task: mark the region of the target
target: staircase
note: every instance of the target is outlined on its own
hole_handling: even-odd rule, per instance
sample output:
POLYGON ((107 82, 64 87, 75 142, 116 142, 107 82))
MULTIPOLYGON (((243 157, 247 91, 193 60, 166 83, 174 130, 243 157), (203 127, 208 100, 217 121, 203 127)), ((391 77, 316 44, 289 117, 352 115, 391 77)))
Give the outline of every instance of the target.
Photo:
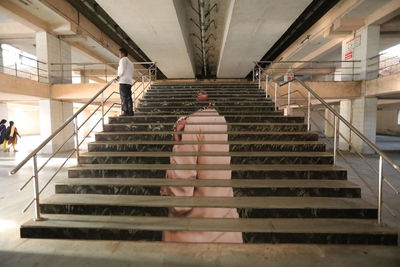
POLYGON ((56 182, 54 195, 41 201, 40 209, 45 221, 30 221, 21 226, 21 238, 47 238, 160 241, 162 230, 242 232, 245 243, 308 243, 397 245, 397 232, 376 223, 377 207, 362 200, 360 186, 347 181, 347 169, 333 165, 333 154, 325 151, 325 144, 319 141, 316 133, 308 132, 303 117, 284 116, 255 84, 247 83, 211 83, 207 84, 161 83, 152 86, 142 100, 134 117, 111 117, 103 132, 96 133, 96 141, 89 144, 87 153, 82 153, 78 165, 68 171, 69 178, 56 182), (195 98, 200 89, 205 89, 211 99, 215 100, 220 114, 225 116, 228 126, 230 152, 200 152, 196 155, 217 157, 230 155, 231 165, 169 165, 173 145, 178 143, 171 138, 175 121, 183 114, 188 115, 200 108, 195 98), (203 218, 177 218, 167 217, 167 207, 214 207, 237 208, 241 219, 203 218), (159 192, 162 185, 173 186, 217 187, 233 187, 235 197, 161 197, 159 192), (173 168, 207 170, 232 170, 232 180, 165 180, 165 171, 173 168))

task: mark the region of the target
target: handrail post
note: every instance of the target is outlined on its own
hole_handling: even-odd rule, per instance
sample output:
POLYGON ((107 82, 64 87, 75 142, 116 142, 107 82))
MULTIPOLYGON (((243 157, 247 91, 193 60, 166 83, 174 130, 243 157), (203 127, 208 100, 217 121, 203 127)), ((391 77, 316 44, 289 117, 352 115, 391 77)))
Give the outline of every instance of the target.
POLYGON ((102 92, 101 97, 101 113, 102 127, 104 130, 104 92, 102 92))
POLYGON ((308 92, 308 103, 307 118, 307 130, 310 131, 311 129, 310 119, 311 113, 311 94, 312 93, 308 92))
POLYGON ((274 94, 274 98, 275 110, 277 110, 277 91, 278 85, 279 84, 275 83, 274 94))
POLYGON ((266 98, 268 98, 268 74, 266 74, 265 77, 265 86, 266 98))
POLYGON ((261 69, 262 68, 258 67, 258 88, 261 88, 261 69))
POLYGON ((79 156, 80 158, 79 149, 79 130, 78 121, 77 117, 74 118, 75 130, 75 134, 76 150, 77 163, 79 166, 79 156))
POLYGON ((334 146, 333 150, 334 156, 334 166, 336 166, 337 150, 337 118, 338 117, 334 116, 334 146))
POLYGON ((287 100, 287 115, 290 115, 291 113, 290 105, 291 101, 291 83, 288 83, 288 87, 287 100))
POLYGON ((40 205, 39 192, 39 184, 38 177, 37 158, 37 154, 36 154, 32 156, 33 164, 33 183, 34 191, 34 220, 36 221, 40 221, 44 219, 40 216, 40 210, 39 203, 40 205))
POLYGON ((378 224, 381 224, 382 220, 382 194, 383 176, 383 158, 380 154, 379 161, 379 169, 378 180, 379 184, 378 189, 378 224))

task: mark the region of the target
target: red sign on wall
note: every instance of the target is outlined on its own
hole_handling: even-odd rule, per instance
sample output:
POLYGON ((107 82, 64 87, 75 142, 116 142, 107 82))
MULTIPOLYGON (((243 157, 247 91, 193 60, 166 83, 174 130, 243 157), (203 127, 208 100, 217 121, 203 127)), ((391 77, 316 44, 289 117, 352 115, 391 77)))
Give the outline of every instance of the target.
POLYGON ((354 52, 350 51, 346 53, 345 52, 344 58, 345 60, 349 60, 353 58, 353 53, 354 52))

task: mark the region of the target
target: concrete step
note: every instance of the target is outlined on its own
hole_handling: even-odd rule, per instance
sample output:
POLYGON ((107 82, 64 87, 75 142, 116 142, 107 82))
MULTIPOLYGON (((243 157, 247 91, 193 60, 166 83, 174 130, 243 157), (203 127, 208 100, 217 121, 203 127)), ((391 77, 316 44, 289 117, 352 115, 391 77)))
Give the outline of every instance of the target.
MULTIPOLYGON (((216 93, 208 94, 209 99, 221 99, 228 98, 228 99, 233 97, 238 98, 248 98, 257 99, 261 100, 266 98, 266 94, 262 92, 260 93, 250 93, 245 92, 241 93, 216 93)), ((198 93, 170 93, 146 92, 145 96, 144 94, 144 99, 157 99, 161 100, 167 98, 192 98, 193 100, 197 97, 198 93)))
MULTIPOLYGON (((207 142, 209 144, 229 144, 231 152, 271 152, 275 151, 286 152, 325 152, 325 145, 323 142, 309 141, 226 141, 228 142, 221 141, 216 142, 207 142)), ((88 150, 92 152, 140 152, 151 151, 155 152, 160 151, 172 151, 173 145, 182 144, 193 144, 193 142, 157 141, 152 141, 149 140, 145 141, 112 141, 102 142, 100 141, 88 143, 88 150)), ((195 144, 204 144, 205 142, 195 142, 195 144)))
POLYGON ((321 152, 258 152, 198 152, 196 153, 186 152, 116 152, 106 151, 108 152, 92 152, 80 154, 79 163, 82 164, 139 164, 148 163, 169 164, 171 156, 180 157, 196 156, 197 157, 231 157, 231 164, 327 164, 333 164, 333 156, 331 153, 321 152))
MULTIPOLYGON (((186 125, 227 125, 229 131, 250 131, 275 132, 279 131, 288 132, 292 132, 307 131, 307 125, 302 123, 289 123, 291 124, 283 123, 247 123, 242 123, 186 123, 186 125)), ((173 131, 175 123, 130 123, 132 124, 124 123, 118 124, 104 124, 104 131, 107 132, 134 131, 173 131)))
POLYGON ((220 171, 232 171, 232 178, 237 179, 254 179, 255 177, 259 179, 322 179, 343 180, 347 179, 347 170, 341 167, 329 165, 317 164, 302 165, 282 164, 232 164, 228 165, 220 164, 201 164, 193 165, 161 164, 153 163, 155 164, 83 164, 68 169, 68 178, 75 178, 97 177, 112 178, 140 178, 145 177, 164 178, 166 170, 185 170, 212 171, 217 174, 220 171))
MULTIPOLYGON (((256 96, 258 97, 250 96, 236 96, 232 95, 228 97, 209 97, 210 102, 211 101, 224 103, 225 102, 237 101, 256 102, 262 102, 273 103, 270 99, 265 96, 256 96)), ((148 102, 160 102, 164 101, 181 102, 192 102, 196 99, 195 98, 196 95, 184 96, 162 97, 158 98, 152 97, 154 98, 146 98, 146 94, 144 96, 141 100, 141 101, 148 102)))
MULTIPOLYGON (((195 112, 199 110, 195 109, 192 110, 188 109, 177 109, 170 111, 164 111, 166 110, 161 111, 156 109, 152 110, 146 111, 140 111, 136 110, 134 113, 135 116, 141 116, 168 115, 187 116, 191 115, 195 112)), ((260 111, 255 110, 251 111, 241 110, 230 110, 226 111, 220 111, 219 114, 223 116, 249 115, 260 115, 260 111)), ((271 108, 271 110, 269 111, 262 111, 262 115, 271 116, 282 116, 284 115, 283 110, 281 111, 275 110, 271 108)), ((209 112, 203 111, 201 115, 213 115, 209 112)))
POLYGON ((134 216, 148 214, 145 216, 165 216, 167 213, 167 208, 176 207, 203 208, 237 208, 241 218, 344 218, 373 219, 377 218, 377 211, 376 207, 359 198, 298 197, 177 197, 161 196, 139 195, 115 195, 83 194, 55 194, 41 201, 40 208, 41 213, 46 214, 75 214, 98 215, 123 215, 134 216))
MULTIPOLYGON (((244 114, 250 111, 257 111, 262 114, 265 112, 271 112, 275 114, 283 116, 283 113, 280 111, 274 111, 276 107, 270 106, 219 106, 215 108, 222 116, 226 114, 223 112, 228 112, 237 111, 244 114)), ((141 112, 165 112, 165 114, 176 111, 181 111, 194 112, 199 110, 199 107, 187 106, 157 106, 159 107, 151 106, 140 106, 135 109, 141 112)))
POLYGON ((37 221, 31 220, 21 226, 20 234, 22 238, 42 238, 75 239, 116 240, 161 241, 161 234, 162 230, 179 231, 185 231, 230 232, 237 231, 242 232, 245 243, 301 243, 334 244, 397 245, 397 232, 385 226, 376 224, 374 220, 340 219, 251 219, 183 218, 154 217, 132 216, 101 216, 79 215, 52 215, 48 214, 45 221, 37 221))
POLYGON ((171 140, 174 133, 179 135, 202 134, 206 139, 208 134, 213 136, 217 135, 226 136, 228 133, 228 140, 243 140, 274 141, 318 141, 318 134, 313 132, 262 132, 240 131, 230 131, 226 132, 214 131, 207 132, 191 131, 178 132, 170 131, 154 131, 156 132, 148 131, 144 132, 138 131, 133 131, 129 132, 124 131, 120 132, 99 132, 95 134, 95 141, 123 141, 146 140, 171 140))
POLYGON ((232 187, 234 191, 234 196, 284 196, 289 197, 293 196, 302 197, 338 197, 361 198, 361 190, 359 186, 347 181, 337 180, 278 180, 248 179, 244 180, 240 179, 226 180, 219 179, 195 180, 144 178, 75 178, 73 179, 67 179, 56 182, 55 189, 57 194, 103 194, 126 195, 142 195, 144 194, 159 195, 161 186, 183 186, 206 187, 232 187))
MULTIPOLYGON (((140 107, 149 107, 170 106, 190 106, 203 107, 205 103, 196 102, 196 101, 192 99, 191 101, 140 101, 140 107)), ((269 101, 216 101, 214 105, 218 107, 220 106, 224 107, 225 106, 263 106, 274 107, 274 103, 269 101)))
POLYGON ((167 88, 165 89, 172 88, 200 88, 198 89, 207 88, 258 88, 258 82, 257 84, 243 83, 234 83, 218 84, 214 83, 210 84, 203 83, 179 84, 180 83, 172 84, 156 84, 151 84, 151 88, 167 88))
MULTIPOLYGON (((304 123, 304 117, 296 116, 285 116, 263 115, 246 115, 239 114, 235 115, 227 115, 223 116, 228 123, 241 122, 250 122, 273 123, 304 123)), ((182 115, 171 115, 143 115, 127 116, 109 117, 109 124, 118 123, 135 123, 170 122, 176 122, 182 115)), ((211 115, 205 115, 203 116, 199 115, 198 115, 192 117, 206 117, 211 115)))

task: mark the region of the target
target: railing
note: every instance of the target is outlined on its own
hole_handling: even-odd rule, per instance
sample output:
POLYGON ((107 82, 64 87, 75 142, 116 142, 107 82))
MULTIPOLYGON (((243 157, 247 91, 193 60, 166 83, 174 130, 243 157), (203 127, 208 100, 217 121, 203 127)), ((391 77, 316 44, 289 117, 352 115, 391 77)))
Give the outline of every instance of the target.
POLYGON ((311 114, 313 106, 318 105, 330 111, 333 115, 333 122, 319 113, 317 113, 333 130, 333 140, 329 138, 333 147, 334 166, 337 164, 337 157, 340 156, 343 160, 356 175, 366 186, 377 199, 378 211, 378 223, 382 223, 382 207, 384 207, 395 217, 393 209, 383 202, 383 190, 382 192, 383 183, 387 184, 396 194, 399 194, 399 190, 383 175, 383 165, 385 162, 400 174, 400 166, 395 163, 389 156, 380 149, 369 139, 357 129, 303 81, 296 78, 291 80, 280 84, 275 81, 273 90, 270 94, 271 89, 266 82, 266 89, 267 95, 273 95, 276 109, 281 109, 286 108, 288 116, 293 108, 298 109, 304 113, 307 121, 307 129, 311 131, 311 123, 322 132, 324 132, 316 122, 311 118, 311 114), (370 170, 378 175, 378 194, 359 172, 358 168, 354 166, 342 151, 338 149, 338 142, 339 137, 350 146, 356 155, 360 157, 370 170), (372 165, 361 151, 355 147, 353 142, 342 132, 342 128, 346 127, 351 133, 356 135, 359 139, 376 153, 379 157, 379 163, 377 168, 372 165), (307 95, 304 95, 302 91, 298 90, 291 91, 290 85, 294 82, 298 82, 304 88, 307 95), (287 92, 281 95, 278 88, 285 86, 287 84, 287 92), (291 97, 295 93, 299 98, 291 97), (278 102, 282 100, 285 102, 280 105, 278 102), (314 99, 317 103, 313 103, 314 99), (339 128, 339 122, 341 127, 339 128))
POLYGON ((348 61, 262 61, 254 62, 253 75, 253 81, 258 81, 259 83, 264 79, 263 75, 272 80, 281 81, 285 80, 285 78, 301 77, 302 80, 315 81, 334 81, 341 80, 352 81, 359 80, 361 69, 361 60, 350 60, 348 61))
MULTIPOLYGON (((20 191, 24 190, 29 183, 33 181, 33 197, 26 207, 22 210, 25 212, 34 204, 34 220, 44 220, 41 216, 39 207, 40 201, 40 195, 53 180, 64 167, 67 162, 76 154, 77 163, 79 164, 80 152, 80 148, 85 141, 99 124, 100 122, 104 128, 104 118, 113 108, 120 105, 119 103, 113 103, 107 107, 107 103, 110 102, 112 96, 120 93, 116 91, 111 92, 107 97, 104 97, 105 91, 110 87, 112 83, 116 82, 118 78, 113 78, 72 116, 68 119, 35 149, 18 164, 15 168, 10 171, 10 175, 14 175, 32 159, 33 165, 33 175, 20 187, 20 191), (68 153, 66 158, 60 166, 56 170, 47 181, 41 189, 39 185, 39 174, 54 157, 61 152, 68 142, 70 142, 74 139, 75 144, 74 149, 68 153), (38 164, 38 155, 46 145, 47 145, 63 132, 68 130, 73 124, 74 130, 68 133, 67 138, 63 142, 44 162, 39 168, 38 164), (101 117, 96 121, 94 125, 83 138, 82 140, 79 140, 79 132, 99 110, 101 113, 101 117), (96 107, 92 113, 79 125, 77 116, 94 104, 96 107)), ((147 76, 143 75, 139 81, 135 81, 132 88, 137 88, 133 90, 133 103, 135 108, 137 101, 142 94, 144 94, 151 84, 153 75, 147 76)))
MULTIPOLYGON (((117 75, 118 63, 113 62, 109 63, 52 63, 51 66, 50 76, 59 83, 88 83, 91 81, 105 83, 117 75)), ((134 73, 134 79, 139 79, 142 77, 148 77, 152 80, 156 80, 157 72, 156 62, 133 62, 135 72, 134 73)))
POLYGON ((0 54, 2 51, 6 51, 15 55, 18 59, 11 64, 6 65, 4 64, 0 65, 0 73, 11 75, 22 78, 26 78, 37 81, 40 81, 48 78, 47 63, 38 60, 21 54, 12 52, 5 49, 0 49, 0 54))

